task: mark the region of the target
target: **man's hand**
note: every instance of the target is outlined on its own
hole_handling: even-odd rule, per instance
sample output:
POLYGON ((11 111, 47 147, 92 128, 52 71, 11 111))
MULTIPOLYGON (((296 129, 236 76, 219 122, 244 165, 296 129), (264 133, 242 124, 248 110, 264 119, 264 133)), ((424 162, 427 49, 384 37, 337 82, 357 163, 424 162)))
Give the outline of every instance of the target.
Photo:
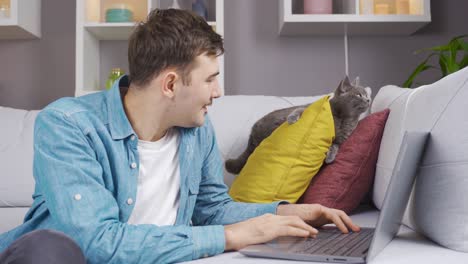
POLYGON ((333 223, 344 233, 348 233, 348 226, 352 230, 356 232, 360 231, 360 228, 352 222, 348 215, 342 211, 325 207, 318 204, 288 204, 277 206, 277 215, 267 214, 234 224, 225 226, 226 251, 233 250, 238 250, 249 245, 263 243, 270 241, 278 237, 285 236, 315 237, 319 231, 311 226, 321 226, 329 223, 333 223))
POLYGON ((256 217, 237 223, 225 226, 225 235, 226 243, 225 250, 238 250, 250 245, 264 243, 281 236, 298 236, 302 237, 315 236, 318 232, 316 229, 306 223, 299 216, 282 216, 270 214, 266 214, 261 216, 256 217))
POLYGON ((343 211, 326 207, 319 204, 282 204, 277 207, 277 215, 288 216, 299 216, 303 220, 312 226, 319 227, 326 224, 333 223, 344 233, 348 233, 348 226, 352 231, 356 232, 360 231, 360 227, 354 224, 349 216, 343 211))

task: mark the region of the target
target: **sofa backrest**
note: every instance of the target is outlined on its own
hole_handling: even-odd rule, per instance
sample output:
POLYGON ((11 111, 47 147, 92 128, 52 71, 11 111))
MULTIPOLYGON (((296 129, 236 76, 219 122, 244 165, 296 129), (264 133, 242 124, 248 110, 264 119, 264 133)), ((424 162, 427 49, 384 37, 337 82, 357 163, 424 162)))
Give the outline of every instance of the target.
POLYGON ((2 125, 0 132, 0 183, 0 209, 6 207, 29 207, 32 203, 32 196, 34 188, 34 180, 32 174, 33 146, 33 137, 34 121, 39 111, 29 111, 16 109, 5 107, 0 107, 0 118, 2 125))

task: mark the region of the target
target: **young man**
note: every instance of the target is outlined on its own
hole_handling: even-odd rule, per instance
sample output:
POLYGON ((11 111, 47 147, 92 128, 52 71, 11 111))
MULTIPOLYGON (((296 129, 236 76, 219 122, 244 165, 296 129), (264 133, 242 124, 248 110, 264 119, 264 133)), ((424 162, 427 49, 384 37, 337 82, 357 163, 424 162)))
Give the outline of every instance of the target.
MULTIPOLYGON (((223 181, 223 166, 212 126, 207 115, 207 107, 221 95, 216 77, 219 73, 217 57, 224 52, 222 40, 203 19, 185 11, 169 9, 152 11, 146 22, 139 24, 130 39, 128 54, 130 75, 122 77, 111 90, 83 97, 61 99, 48 106, 38 115, 35 126, 34 151, 34 174, 36 185, 33 204, 22 225, 0 237, 0 249, 4 257, 14 255, 13 246, 29 252, 28 247, 40 247, 42 243, 20 243, 34 230, 55 230, 41 233, 42 241, 47 241, 44 237, 54 237, 55 243, 69 243, 70 257, 80 255, 70 241, 76 243, 89 263, 160 263, 186 261, 214 255, 230 250, 236 250, 251 244, 266 242, 280 236, 313 236, 318 233, 314 227, 333 222, 344 232, 360 230, 344 212, 317 205, 295 205, 276 202, 269 204, 250 204, 233 202, 223 181)), ((54 247, 50 246, 46 250, 56 258, 57 263, 72 263, 67 259, 61 259, 63 254, 52 254, 54 247)), ((33 256, 37 264, 39 256, 33 256)))

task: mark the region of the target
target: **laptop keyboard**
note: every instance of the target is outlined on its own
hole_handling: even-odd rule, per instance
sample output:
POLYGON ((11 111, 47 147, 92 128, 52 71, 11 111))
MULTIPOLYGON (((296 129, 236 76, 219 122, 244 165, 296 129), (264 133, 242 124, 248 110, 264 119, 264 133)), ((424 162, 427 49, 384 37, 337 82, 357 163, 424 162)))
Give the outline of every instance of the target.
POLYGON ((351 232, 347 234, 343 234, 337 229, 325 229, 320 231, 316 239, 310 238, 306 240, 299 242, 290 250, 292 253, 307 254, 336 255, 346 256, 351 255, 361 256, 368 248, 373 235, 374 229, 363 229, 359 232, 351 232))

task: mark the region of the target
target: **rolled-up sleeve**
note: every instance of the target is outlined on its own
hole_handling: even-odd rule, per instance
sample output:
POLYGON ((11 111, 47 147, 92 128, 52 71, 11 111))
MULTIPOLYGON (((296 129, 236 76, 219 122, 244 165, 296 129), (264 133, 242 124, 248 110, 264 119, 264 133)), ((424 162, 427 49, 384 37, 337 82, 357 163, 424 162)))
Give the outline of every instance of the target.
POLYGON ((203 257, 211 256, 219 254, 224 252, 225 248, 225 244, 224 227, 221 225, 214 225, 212 226, 198 226, 192 227, 194 247, 193 254, 193 259, 197 259, 203 257))

